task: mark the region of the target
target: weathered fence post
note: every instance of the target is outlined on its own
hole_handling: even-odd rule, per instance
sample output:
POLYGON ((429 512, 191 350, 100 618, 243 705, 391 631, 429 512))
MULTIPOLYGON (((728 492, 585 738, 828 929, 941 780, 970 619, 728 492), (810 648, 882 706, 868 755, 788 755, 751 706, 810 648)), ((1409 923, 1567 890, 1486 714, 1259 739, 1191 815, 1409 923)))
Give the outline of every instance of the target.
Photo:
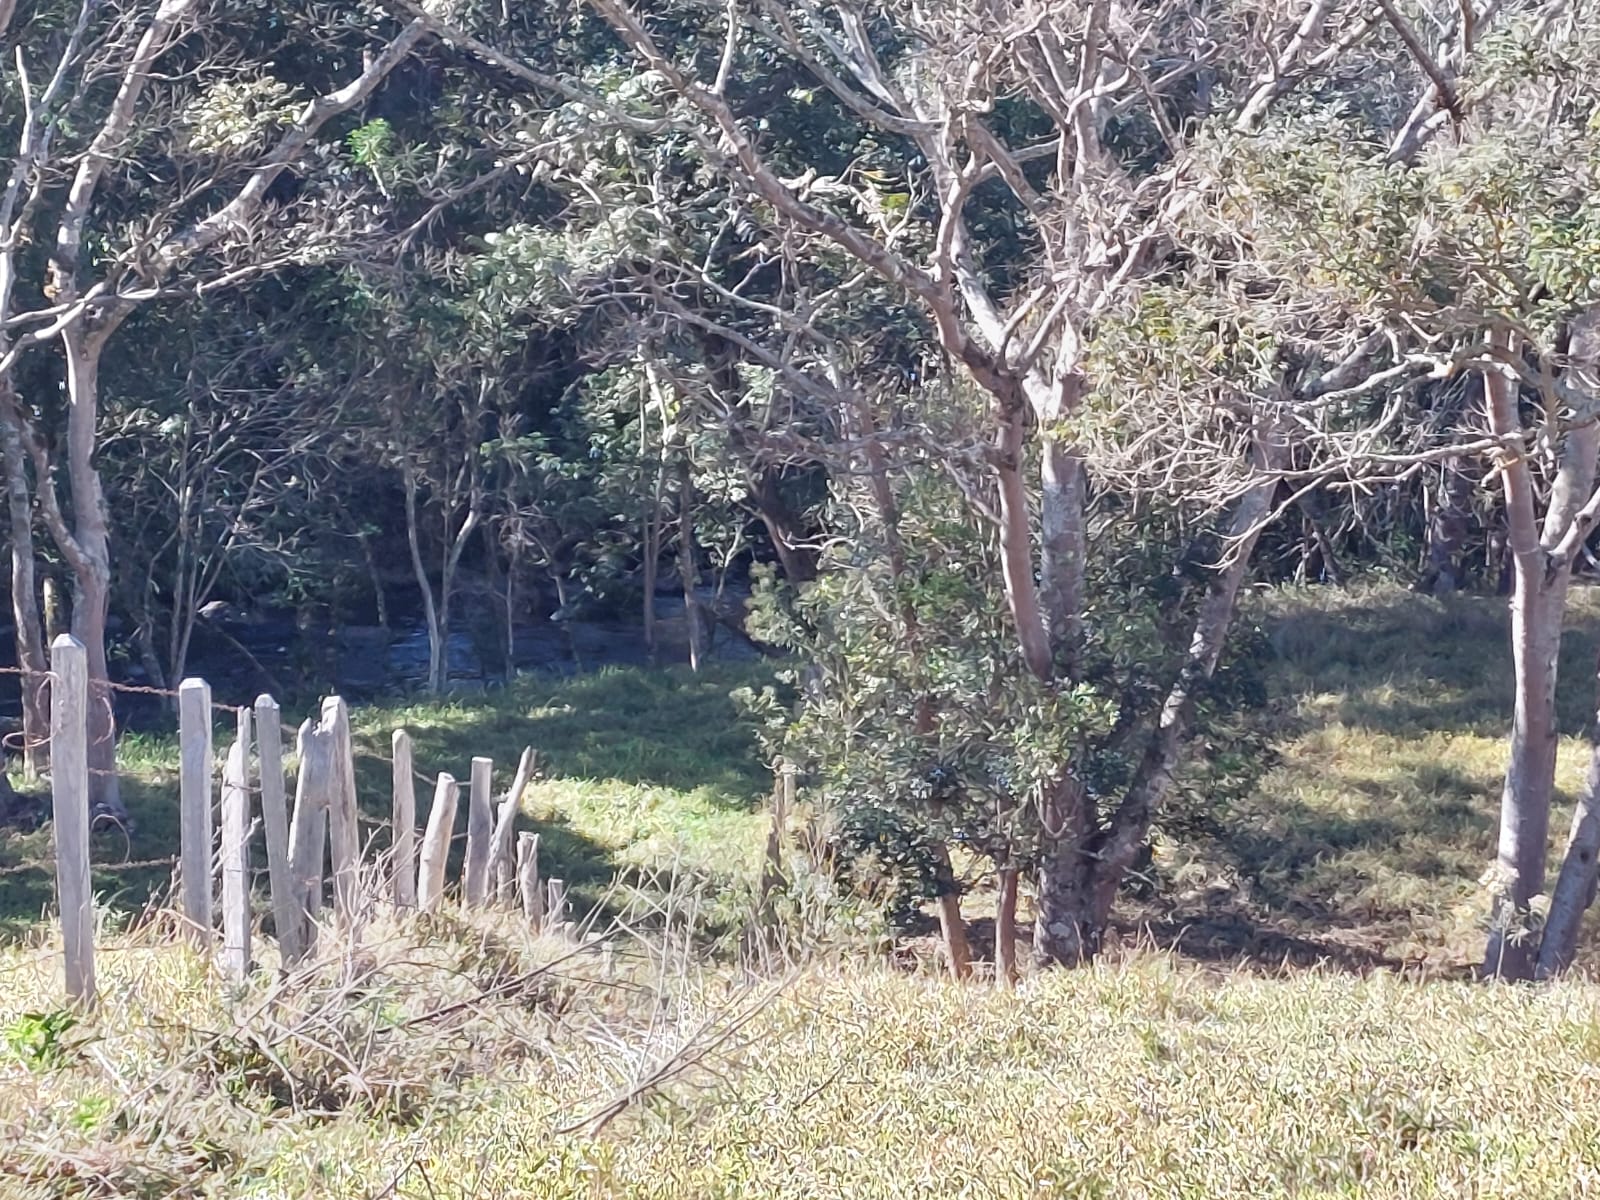
POLYGON ((517 879, 524 915, 536 931, 543 919, 544 895, 540 883, 538 860, 539 834, 525 831, 517 836, 517 879))
POLYGON ((468 817, 466 857, 464 865, 464 887, 466 904, 470 907, 481 907, 486 904, 489 892, 492 827, 491 801, 492 759, 476 757, 472 759, 468 817))
POLYGON ((271 696, 263 694, 255 700, 256 735, 261 799, 261 813, 267 853, 273 916, 281 956, 287 963, 298 944, 296 937, 301 909, 295 886, 290 852, 289 827, 283 769, 281 717, 278 704, 271 696))
POLYGON ((211 689, 203 679, 189 678, 179 685, 180 745, 180 871, 182 908, 190 936, 201 949, 209 949, 213 934, 213 850, 212 781, 213 763, 211 689))
POLYGON ((323 700, 320 729, 332 739, 332 769, 329 792, 329 826, 335 910, 336 916, 347 925, 355 921, 358 907, 360 854, 352 742, 347 708, 342 698, 335 696, 323 700))
POLYGON ((69 998, 86 1006, 93 1004, 95 996, 92 895, 89 862, 89 783, 87 753, 87 664, 85 646, 69 634, 61 634, 51 643, 51 667, 54 678, 51 694, 51 784, 58 901, 63 934, 65 987, 69 998))
POLYGON ((534 749, 530 746, 524 749, 511 787, 501 804, 492 840, 491 855, 497 904, 510 908, 513 904, 516 878, 513 851, 513 834, 516 816, 520 810, 523 795, 533 774, 535 759, 534 749))
POLYGON ((412 744, 410 736, 405 730, 395 729, 392 738, 393 801, 391 866, 393 874, 393 901, 396 907, 407 908, 415 907, 417 902, 415 799, 412 744))
POLYGON ((418 904, 422 911, 431 912, 437 909, 442 899, 449 848, 458 805, 459 789, 453 777, 447 773, 441 773, 438 778, 422 847, 418 889, 418 904))
POLYGON ((290 834, 292 886, 295 913, 289 929, 279 930, 280 954, 286 964, 299 960, 311 947, 315 929, 314 920, 320 912, 326 841, 327 809, 331 768, 328 738, 317 730, 313 722, 309 718, 299 726, 297 741, 299 764, 295 806, 290 834))
POLYGON ((567 933, 566 925, 567 911, 566 884, 563 879, 553 878, 548 881, 548 894, 544 926, 548 931, 559 936, 567 933))
POLYGON ((224 770, 221 798, 222 832, 222 898, 223 940, 222 963, 225 973, 238 982, 247 976, 250 964, 250 930, 251 918, 248 853, 250 818, 248 767, 251 736, 251 711, 247 707, 239 712, 237 735, 229 750, 224 770))

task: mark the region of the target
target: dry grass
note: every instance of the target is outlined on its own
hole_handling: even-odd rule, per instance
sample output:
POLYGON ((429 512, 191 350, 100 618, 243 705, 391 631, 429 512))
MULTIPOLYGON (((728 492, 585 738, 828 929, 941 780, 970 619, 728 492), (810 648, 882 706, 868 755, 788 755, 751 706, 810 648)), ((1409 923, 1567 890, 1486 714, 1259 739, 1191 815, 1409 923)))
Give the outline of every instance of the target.
MULTIPOLYGON (((113 943, 100 1013, 62 1036, 57 1054, 0 1053, 0 1192, 9 1196, 216 1196, 262 1198, 675 1197, 1170 1196, 1555 1197, 1600 1194, 1600 991, 1577 982, 1537 991, 1312 971, 1277 977, 1208 973, 1147 953, 1089 971, 1035 977, 1014 994, 956 986, 863 963, 812 968, 778 989, 670 957, 632 958, 607 982, 592 958, 551 942, 506 946, 481 925, 445 920, 433 927, 389 928, 352 970, 335 959, 296 981, 219 996, 192 955, 135 937, 113 943)), ((55 994, 50 969, 33 953, 12 949, 1 962, 0 1029, 55 994)))

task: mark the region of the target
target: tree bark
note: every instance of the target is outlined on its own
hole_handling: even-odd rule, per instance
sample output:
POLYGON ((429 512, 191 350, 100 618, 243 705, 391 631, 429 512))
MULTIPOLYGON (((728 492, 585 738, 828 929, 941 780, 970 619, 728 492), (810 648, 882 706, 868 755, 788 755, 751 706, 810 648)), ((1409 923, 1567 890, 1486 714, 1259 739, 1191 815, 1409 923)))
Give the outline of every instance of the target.
POLYGON ((1100 951, 1105 921, 1095 908, 1093 857, 1094 814, 1080 781, 1068 774, 1048 788, 1040 803, 1043 846, 1038 871, 1033 952, 1037 965, 1081 966, 1093 960, 1100 951))
POLYGON ((1451 456, 1441 462, 1441 476, 1429 515, 1427 545, 1427 564, 1424 577, 1431 595, 1440 596, 1456 592, 1462 587, 1461 561, 1471 518, 1471 500, 1474 484, 1463 456, 1451 456))
POLYGON ((932 850, 935 861, 935 870, 940 888, 937 903, 947 969, 954 980, 965 980, 971 976, 971 954, 960 903, 960 896, 947 846, 942 841, 934 844, 932 850))
POLYGON ((1573 962, 1583 915, 1593 904, 1600 875, 1600 688, 1597 688, 1596 712, 1590 735, 1590 760, 1583 793, 1574 814, 1567 848, 1551 897, 1549 912, 1541 940, 1535 975, 1541 979, 1553 978, 1564 972, 1573 962))
POLYGON ((98 373, 105 336, 74 325, 61 336, 67 359, 68 421, 67 431, 68 477, 73 504, 75 554, 63 551, 73 568, 74 586, 72 632, 86 647, 89 675, 88 749, 91 810, 107 812, 125 820, 115 762, 116 724, 108 673, 106 638, 110 583, 109 528, 104 497, 94 455, 98 423, 98 373))
POLYGON ((6 478, 11 557, 11 592, 17 662, 22 669, 33 674, 21 676, 24 770, 27 778, 35 779, 48 764, 49 714, 48 666, 37 582, 31 499, 21 432, 14 407, 18 402, 8 378, 0 378, 0 439, 6 478))
POLYGON ((1031 538, 1031 518, 1022 469, 1025 414, 1019 405, 1005 415, 997 437, 995 463, 999 504, 1002 569, 1005 591, 1023 658, 1030 672, 1047 683, 1055 676, 1050 634, 1047 629, 1035 576, 1031 538))
POLYGON ((1083 630, 1082 625, 1086 591, 1087 547, 1085 469, 1081 455, 1053 431, 1058 422, 1078 408, 1085 390, 1084 377, 1073 372, 1034 404, 1041 428, 1040 563, 1040 595, 1055 667, 1069 678, 1077 673, 1083 630))
POLYGON ((752 470, 752 499, 777 554, 786 580, 795 585, 815 580, 817 573, 817 556, 814 551, 802 546, 796 530, 795 514, 784 504, 779 490, 777 473, 767 466, 752 470))
POLYGON ((408 546, 413 572, 419 588, 429 640, 428 690, 435 694, 442 690, 445 679, 445 657, 447 632, 443 624, 443 617, 436 603, 421 552, 417 504, 417 485, 413 469, 407 464, 402 467, 405 512, 408 546))
POLYGON ((1043 964, 1082 965, 1099 953, 1117 891, 1173 785, 1191 725, 1197 692, 1215 674, 1259 534, 1269 518, 1288 448, 1279 429, 1262 429, 1253 452, 1259 478, 1238 502, 1231 524, 1229 557, 1216 571, 1198 608, 1185 661, 1164 700, 1155 726, 1130 786, 1104 826, 1098 828, 1092 807, 1080 784, 1068 775, 1044 801, 1045 849, 1041 859, 1034 956, 1043 964))
POLYGON ((998 889, 995 928, 995 980, 1002 986, 1013 986, 1018 978, 1016 919, 1020 873, 1015 866, 1002 865, 998 873, 998 889))
POLYGON ((666 470, 664 458, 658 465, 650 512, 644 527, 642 616, 644 638, 649 661, 654 666, 658 659, 658 645, 656 611, 656 593, 660 563, 666 470))
POLYGON ((688 637, 689 658, 691 670, 699 672, 705 652, 704 642, 705 634, 697 593, 698 579, 693 509, 694 500, 692 474, 687 458, 679 463, 679 536, 677 558, 678 570, 683 593, 688 637))

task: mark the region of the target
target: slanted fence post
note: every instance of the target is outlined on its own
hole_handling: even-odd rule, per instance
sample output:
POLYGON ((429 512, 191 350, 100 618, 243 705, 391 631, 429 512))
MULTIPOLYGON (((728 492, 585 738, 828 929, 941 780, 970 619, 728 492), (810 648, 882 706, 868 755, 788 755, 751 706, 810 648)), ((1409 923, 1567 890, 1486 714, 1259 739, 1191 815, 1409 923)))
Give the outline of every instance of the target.
POLYGON ((356 920, 358 910, 360 850, 352 742, 347 708, 341 697, 333 696, 323 701, 320 729, 331 738, 332 770, 329 793, 329 825, 335 912, 338 919, 348 927, 356 920))
POLYGON ((525 831, 517 836, 517 878, 524 915, 536 932, 543 920, 544 895, 540 882, 538 858, 539 834, 525 831))
POLYGON ((200 949, 210 949, 213 936, 213 871, 214 833, 212 809, 212 783, 213 763, 211 689, 203 679, 189 678, 179 685, 180 745, 180 881, 182 909, 190 937, 200 949))
POLYGON ((467 906, 475 908, 484 906, 488 899, 490 879, 490 859, 492 831, 492 759, 476 756, 472 761, 468 816, 466 857, 464 865, 464 889, 467 906))
POLYGON ((327 812, 331 773, 329 739, 308 719, 299 727, 297 742, 299 765, 295 806, 290 834, 291 853, 292 893, 296 911, 288 928, 279 931, 280 954, 286 964, 295 962, 306 954, 313 944, 316 917, 320 914, 327 839, 327 812))
POLYGON ((417 901, 415 795, 412 742, 406 730, 395 729, 392 738, 392 753, 393 789, 391 866, 393 882, 393 902, 397 908, 415 908, 417 901))
POLYGON ((237 735, 230 747, 225 764, 221 797, 222 833, 222 906, 223 940, 222 965, 225 973, 236 981, 242 981, 249 973, 251 914, 249 864, 250 807, 248 783, 252 720, 250 708, 239 711, 237 735))
POLYGON ((532 777, 535 761, 535 752, 531 746, 524 749, 511 787, 501 804, 492 839, 491 855, 497 905, 510 909, 514 902, 516 881, 513 838, 516 817, 520 809, 523 795, 532 777))
POLYGON ((301 903, 296 892, 290 852, 289 828, 283 767, 281 716, 278 704, 271 696, 263 694, 254 703, 262 820, 267 853, 273 917, 281 958, 289 962, 289 951, 299 944, 295 939, 301 912, 301 903), (286 942, 285 930, 290 931, 286 942))
POLYGON ((418 888, 418 905, 423 912, 435 912, 442 901, 449 848, 458 805, 459 789, 453 777, 447 773, 440 773, 422 846, 418 888))
POLYGON ((96 989, 93 956, 93 913, 89 859, 89 782, 87 752, 87 664, 85 646, 69 634, 61 634, 51 643, 51 667, 53 676, 50 743, 52 752, 50 768, 58 898, 63 935, 65 988, 69 998, 85 1006, 93 1005, 96 989))

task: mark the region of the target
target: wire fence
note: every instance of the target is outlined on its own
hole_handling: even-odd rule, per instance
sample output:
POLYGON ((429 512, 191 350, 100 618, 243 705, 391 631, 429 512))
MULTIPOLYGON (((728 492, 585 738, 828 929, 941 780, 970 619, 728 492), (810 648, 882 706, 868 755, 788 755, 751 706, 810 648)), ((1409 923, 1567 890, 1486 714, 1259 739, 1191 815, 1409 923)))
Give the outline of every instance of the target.
POLYGON ((468 906, 514 906, 520 892, 525 915, 542 922, 548 912, 564 928, 565 884, 538 877, 536 834, 514 835, 515 816, 534 773, 534 751, 526 749, 509 792, 495 796, 490 759, 473 758, 469 789, 441 771, 425 832, 416 827, 414 785, 434 785, 435 777, 415 768, 408 733, 392 731, 394 755, 356 746, 345 701, 331 696, 292 735, 285 730, 277 700, 263 694, 251 706, 215 703, 204 681, 188 680, 177 690, 90 680, 84 646, 66 635, 53 641, 51 671, 5 666, 0 674, 49 683, 49 736, 19 744, 48 747, 53 860, 0 865, 0 878, 55 872, 69 998, 93 1002, 94 873, 168 870, 176 885, 172 898, 188 936, 207 948, 217 943, 213 914, 221 907, 220 963, 227 974, 240 980, 251 970, 252 897, 262 874, 253 848, 264 842, 274 930, 282 963, 293 963, 313 942, 326 892, 337 925, 347 932, 360 929, 372 899, 358 883, 374 867, 389 882, 395 907, 436 907, 445 888, 446 859, 455 834, 458 793, 465 816, 466 855, 460 883, 468 906), (179 827, 179 854, 134 857, 133 828, 95 802, 95 775, 118 774, 112 749, 111 767, 90 768, 89 758, 115 724, 98 727, 96 708, 118 691, 178 700, 175 805, 179 827), (366 817, 357 805, 357 758, 389 766, 394 817, 388 821, 366 817), (108 824, 121 830, 127 845, 121 861, 94 862, 94 834, 108 824), (233 714, 237 726, 231 738, 218 738, 215 716, 233 714))

